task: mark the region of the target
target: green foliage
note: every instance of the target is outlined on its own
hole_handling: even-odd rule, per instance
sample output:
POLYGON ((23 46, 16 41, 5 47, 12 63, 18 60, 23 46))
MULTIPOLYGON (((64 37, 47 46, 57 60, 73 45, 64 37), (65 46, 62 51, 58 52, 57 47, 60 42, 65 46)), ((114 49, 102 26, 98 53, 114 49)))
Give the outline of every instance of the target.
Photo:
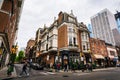
POLYGON ((92 64, 93 69, 97 68, 96 67, 96 64, 94 64, 96 63, 92 64))
POLYGON ((19 62, 19 57, 17 55, 15 61, 18 62, 19 62))
POLYGON ((13 64, 15 62, 16 54, 10 54, 10 62, 11 60, 13 64))
POLYGON ((19 62, 24 58, 24 53, 25 55, 24 51, 19 51, 19 53, 17 57, 16 56, 16 61, 19 62))

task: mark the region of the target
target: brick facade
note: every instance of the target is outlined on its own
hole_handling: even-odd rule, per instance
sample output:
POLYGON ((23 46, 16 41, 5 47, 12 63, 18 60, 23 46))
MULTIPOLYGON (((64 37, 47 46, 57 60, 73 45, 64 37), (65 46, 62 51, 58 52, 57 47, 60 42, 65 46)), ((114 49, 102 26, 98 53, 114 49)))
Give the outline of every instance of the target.
POLYGON ((90 41, 91 47, 90 45, 91 49, 91 53, 93 57, 93 61, 97 66, 98 67, 103 67, 107 65, 107 62, 105 61, 105 57, 109 56, 108 55, 107 48, 105 42, 105 41, 99 39, 91 38, 90 37, 90 41))
POLYGON ((67 31, 67 26, 65 24, 61 26, 58 30, 58 49, 61 48, 69 46, 68 45, 67 41, 68 43, 67 31))
POLYGON ((11 53, 10 51, 12 47, 12 45, 15 45, 15 42, 17 38, 18 25, 20 17, 21 12, 22 4, 24 0, 3 0, 3 3, 1 4, 0 13, 0 47, 1 51, 0 56, 2 62, 0 67, 3 67, 8 63, 9 59, 9 54, 11 53))

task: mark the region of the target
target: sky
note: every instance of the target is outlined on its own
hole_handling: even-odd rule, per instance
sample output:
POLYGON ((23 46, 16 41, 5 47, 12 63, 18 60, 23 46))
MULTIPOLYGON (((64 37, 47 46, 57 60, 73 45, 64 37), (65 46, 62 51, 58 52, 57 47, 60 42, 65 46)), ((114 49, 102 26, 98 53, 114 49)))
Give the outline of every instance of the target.
POLYGON ((91 17, 102 10, 106 8, 110 10, 112 13, 116 13, 116 10, 120 11, 120 0, 25 0, 24 3, 23 7, 19 24, 18 35, 17 40, 19 48, 25 48, 27 45, 28 40, 32 38, 35 38, 35 35, 38 28, 43 28, 44 24, 49 27, 53 22, 54 21, 54 17, 58 18, 58 15, 60 11, 64 12, 71 13, 71 10, 73 10, 73 14, 77 17, 78 22, 84 22, 84 24, 88 25, 90 22, 90 17, 91 17))

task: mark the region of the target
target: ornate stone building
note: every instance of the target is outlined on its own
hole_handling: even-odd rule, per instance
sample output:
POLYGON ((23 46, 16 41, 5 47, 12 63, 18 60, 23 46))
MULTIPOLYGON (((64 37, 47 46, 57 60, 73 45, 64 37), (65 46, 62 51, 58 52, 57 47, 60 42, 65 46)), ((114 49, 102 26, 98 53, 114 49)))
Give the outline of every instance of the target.
POLYGON ((89 33, 90 33, 87 28, 86 25, 81 22, 81 23, 78 22, 76 17, 73 15, 72 10, 70 14, 69 14, 65 12, 60 12, 58 15, 58 19, 55 19, 51 26, 50 27, 46 27, 44 24, 44 28, 39 28, 36 33, 36 44, 38 44, 39 46, 36 45, 36 50, 39 50, 40 52, 39 57, 41 62, 43 62, 47 64, 53 64, 57 62, 60 62, 62 65, 66 64, 70 65, 70 62, 81 62, 83 59, 85 63, 91 62, 90 47, 89 36, 90 38, 89 33), (82 57, 82 59, 80 58, 82 57))

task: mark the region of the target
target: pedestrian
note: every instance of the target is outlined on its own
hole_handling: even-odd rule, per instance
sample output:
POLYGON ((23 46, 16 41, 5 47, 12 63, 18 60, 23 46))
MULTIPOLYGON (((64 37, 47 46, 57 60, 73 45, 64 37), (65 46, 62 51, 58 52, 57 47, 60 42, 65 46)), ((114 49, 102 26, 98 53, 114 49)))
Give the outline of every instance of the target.
POLYGON ((88 71, 91 72, 92 72, 92 64, 90 63, 88 63, 88 71))
POLYGON ((22 68, 22 73, 21 71, 20 76, 23 75, 24 72, 28 77, 29 75, 29 73, 27 73, 27 63, 28 65, 27 61, 25 61, 22 68))
POLYGON ((32 64, 32 60, 29 61, 28 59, 29 71, 30 72, 31 72, 32 64))
POLYGON ((64 72, 67 71, 68 73, 68 67, 67 62, 64 66, 64 72))
POLYGON ((89 63, 86 63, 86 71, 89 71, 89 63))
POLYGON ((72 71, 75 72, 75 62, 73 62, 72 67, 72 71))
POLYGON ((55 64, 53 65, 56 73, 57 71, 57 63, 53 63, 55 64))
POLYGON ((60 63, 58 63, 57 66, 57 70, 59 73, 60 67, 60 63))
POLYGON ((10 76, 11 76, 14 68, 14 66, 11 61, 10 61, 7 66, 8 66, 7 75, 10 76))

